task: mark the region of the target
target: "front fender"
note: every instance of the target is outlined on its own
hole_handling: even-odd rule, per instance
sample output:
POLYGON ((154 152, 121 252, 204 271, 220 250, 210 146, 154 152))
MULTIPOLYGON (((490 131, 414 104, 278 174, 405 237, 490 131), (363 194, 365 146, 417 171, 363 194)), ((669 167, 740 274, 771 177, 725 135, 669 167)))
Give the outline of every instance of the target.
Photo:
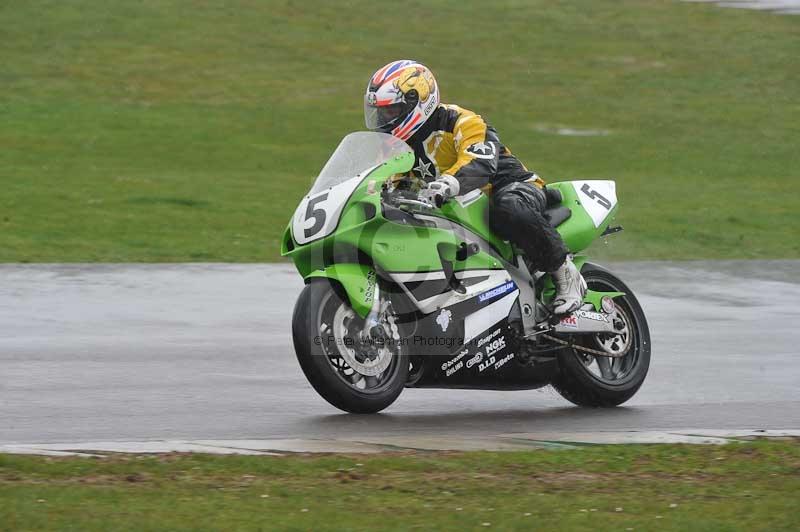
POLYGON ((313 278, 325 278, 337 281, 345 291, 350 306, 360 317, 365 318, 371 309, 377 284, 377 276, 375 270, 368 266, 352 263, 343 263, 329 266, 321 270, 316 270, 305 277, 306 284, 313 278))

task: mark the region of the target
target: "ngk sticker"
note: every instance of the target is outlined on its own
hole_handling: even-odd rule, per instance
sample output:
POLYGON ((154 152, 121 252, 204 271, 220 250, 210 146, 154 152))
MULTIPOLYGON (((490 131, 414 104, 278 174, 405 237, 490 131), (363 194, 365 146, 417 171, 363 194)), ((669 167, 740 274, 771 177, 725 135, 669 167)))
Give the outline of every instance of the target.
POLYGON ((486 345, 485 350, 487 356, 492 355, 497 352, 506 347, 506 344, 504 336, 500 336, 491 342, 486 345))

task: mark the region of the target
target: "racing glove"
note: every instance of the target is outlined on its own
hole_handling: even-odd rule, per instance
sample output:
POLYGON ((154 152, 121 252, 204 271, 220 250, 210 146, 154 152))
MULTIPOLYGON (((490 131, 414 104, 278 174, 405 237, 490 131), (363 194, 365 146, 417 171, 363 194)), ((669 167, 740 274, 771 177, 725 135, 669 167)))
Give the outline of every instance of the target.
POLYGON ((458 195, 460 189, 460 185, 457 179, 450 175, 444 174, 437 179, 429 183, 427 187, 420 191, 419 198, 424 201, 434 204, 437 207, 441 207, 444 202, 451 197, 458 195))

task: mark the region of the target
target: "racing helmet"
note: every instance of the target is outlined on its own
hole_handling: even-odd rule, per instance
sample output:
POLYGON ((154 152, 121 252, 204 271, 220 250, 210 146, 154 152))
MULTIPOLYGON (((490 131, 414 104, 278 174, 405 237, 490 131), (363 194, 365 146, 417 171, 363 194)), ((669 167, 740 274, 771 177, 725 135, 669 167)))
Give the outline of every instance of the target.
POLYGON ((439 105, 440 97, 436 81, 431 71, 423 65, 413 60, 399 60, 390 63, 381 68, 371 77, 366 91, 364 107, 366 127, 371 130, 389 133, 403 140, 410 138, 428 119, 439 105))

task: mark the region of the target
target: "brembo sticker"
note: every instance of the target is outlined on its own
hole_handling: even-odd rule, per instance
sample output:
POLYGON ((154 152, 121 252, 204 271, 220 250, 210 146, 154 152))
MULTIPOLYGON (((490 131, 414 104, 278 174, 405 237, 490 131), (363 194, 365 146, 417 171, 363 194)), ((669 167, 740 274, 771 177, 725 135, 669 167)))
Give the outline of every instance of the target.
POLYGON ((468 354, 468 349, 464 349, 457 355, 451 359, 445 362, 441 366, 441 370, 447 370, 453 366, 464 357, 468 354))

